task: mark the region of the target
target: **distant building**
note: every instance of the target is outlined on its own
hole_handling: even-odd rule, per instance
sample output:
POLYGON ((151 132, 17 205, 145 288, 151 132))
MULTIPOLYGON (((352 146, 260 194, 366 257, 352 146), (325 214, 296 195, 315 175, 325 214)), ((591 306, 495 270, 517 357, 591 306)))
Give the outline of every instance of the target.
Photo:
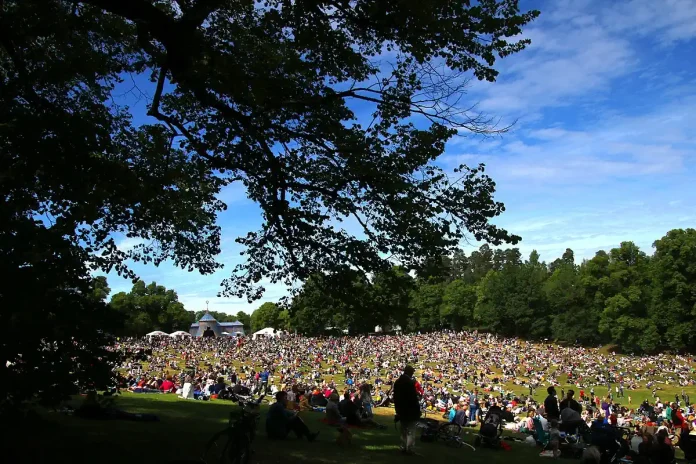
POLYGON ((217 336, 222 336, 224 332, 230 335, 244 335, 243 323, 238 321, 232 322, 219 322, 211 315, 206 311, 199 321, 191 325, 189 332, 192 336, 201 337, 208 328, 217 336))
POLYGON ((400 334, 402 333, 402 329, 400 325, 396 325, 392 326, 386 326, 383 328, 380 326, 376 326, 375 329, 375 333, 393 333, 400 334))

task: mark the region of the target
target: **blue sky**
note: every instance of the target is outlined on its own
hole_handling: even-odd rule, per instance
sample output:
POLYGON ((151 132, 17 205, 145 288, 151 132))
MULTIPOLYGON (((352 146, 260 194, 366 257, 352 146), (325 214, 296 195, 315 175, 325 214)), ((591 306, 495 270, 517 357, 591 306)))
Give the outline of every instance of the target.
MULTIPOLYGON (((511 132, 497 138, 458 137, 452 140, 438 163, 448 169, 465 162, 471 166, 483 161, 498 187, 497 199, 505 203, 507 211, 495 222, 524 238, 519 247, 525 256, 535 248, 547 262, 554 259, 571 247, 577 259, 592 257, 597 250, 611 248, 630 239, 650 254, 652 242, 674 228, 693 227, 696 222, 696 62, 696 11, 694 0, 522 1, 523 8, 538 8, 543 14, 524 33, 534 42, 528 49, 497 64, 501 74, 496 84, 473 82, 465 100, 468 105, 478 103, 478 110, 501 119, 502 124, 517 121, 511 132)), ((175 289, 188 310, 202 310, 209 299, 211 309, 228 312, 252 311, 265 301, 275 301, 286 293, 284 287, 269 285, 262 301, 250 304, 244 299, 216 298, 220 283, 239 261, 239 250, 233 239, 260 225, 259 209, 247 199, 242 188, 234 184, 220 194, 229 209, 218 218, 223 230, 222 257, 226 268, 209 277, 180 270, 167 263, 159 267, 134 265, 141 278, 175 289)), ((113 292, 128 290, 132 283, 111 274, 108 279, 113 292)), ((145 100, 129 102, 135 114, 145 111, 145 100)), ((128 249, 135 241, 125 238, 118 246, 128 249)), ((464 246, 468 253, 475 247, 464 246)))

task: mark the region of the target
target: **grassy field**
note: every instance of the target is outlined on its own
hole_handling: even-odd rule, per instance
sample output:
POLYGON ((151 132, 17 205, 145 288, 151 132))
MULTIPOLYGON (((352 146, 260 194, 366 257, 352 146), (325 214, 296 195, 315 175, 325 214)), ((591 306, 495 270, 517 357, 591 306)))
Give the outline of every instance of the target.
MULTIPOLYGON (((3 436, 15 446, 3 449, 9 450, 11 458, 2 462, 23 463, 114 463, 135 462, 151 464, 166 463, 172 460, 199 458, 208 439, 216 432, 225 428, 230 412, 238 411, 238 405, 225 401, 206 402, 180 399, 173 395, 125 393, 115 400, 115 407, 131 412, 150 413, 159 416, 159 422, 100 421, 88 420, 55 412, 45 412, 30 430, 13 429, 13 436, 3 436)), ((268 441, 265 436, 265 408, 264 404, 254 447, 254 463, 290 463, 313 464, 338 462, 344 464, 373 462, 387 463, 423 462, 424 458, 433 463, 465 461, 472 464, 501 464, 511 462, 521 464, 544 462, 547 458, 538 457, 539 449, 522 443, 510 442, 511 451, 480 448, 474 451, 466 447, 459 449, 450 448, 441 443, 423 443, 417 440, 417 451, 423 457, 405 457, 399 451, 399 434, 393 425, 393 410, 376 408, 377 420, 387 426, 386 430, 354 430, 353 444, 345 449, 335 444, 336 430, 320 421, 325 415, 315 412, 304 412, 300 414, 311 430, 322 432, 315 443, 298 440, 293 436, 284 441, 268 441)), ((464 430, 462 437, 472 445, 476 433, 474 428, 464 430)), ((74 399, 73 406, 78 406, 81 399, 74 399)), ((440 414, 433 414, 428 417, 439 418, 440 414)), ((683 454, 678 450, 677 458, 683 454)))
MULTIPOLYGON (((224 428, 230 412, 239 407, 227 401, 205 402, 179 399, 174 395, 125 394, 116 400, 116 407, 132 412, 152 413, 159 416, 160 422, 146 423, 122 421, 93 421, 56 413, 45 413, 46 422, 32 432, 31 440, 20 440, 35 444, 24 448, 17 462, 48 463, 62 462, 71 463, 114 463, 135 462, 153 464, 175 459, 196 459, 202 452, 205 442, 215 432, 224 428)), ((322 432, 314 444, 298 440, 293 436, 284 441, 268 441, 265 436, 264 413, 261 417, 255 448, 254 463, 297 463, 314 464, 339 462, 343 464, 372 462, 385 463, 422 462, 424 456, 431 462, 448 462, 465 460, 470 463, 500 464, 514 461, 521 464, 539 461, 538 450, 520 443, 511 443, 512 451, 484 449, 473 451, 465 447, 460 449, 449 448, 442 443, 417 443, 417 450, 423 457, 405 457, 398 451, 399 435, 393 425, 393 410, 385 410, 376 419, 389 427, 385 430, 354 430, 352 447, 342 449, 335 444, 336 430, 320 422, 324 414, 304 411, 301 416, 311 429, 322 432)), ((462 434, 472 444, 474 437, 472 428, 470 434, 462 434)))

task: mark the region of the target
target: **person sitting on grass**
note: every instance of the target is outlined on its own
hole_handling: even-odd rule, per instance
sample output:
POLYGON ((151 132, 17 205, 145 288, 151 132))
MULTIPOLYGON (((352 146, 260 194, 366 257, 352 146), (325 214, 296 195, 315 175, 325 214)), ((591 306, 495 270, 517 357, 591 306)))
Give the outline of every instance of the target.
POLYGON ((454 416, 450 418, 450 422, 460 425, 462 427, 466 426, 468 421, 468 412, 463 404, 459 404, 461 405, 456 406, 454 416))
POLYGON ((220 376, 221 377, 218 377, 214 384, 208 386, 208 389, 209 395, 218 395, 226 389, 226 386, 224 377, 220 376))
POLYGON ((359 427, 368 426, 383 429, 387 427, 378 423, 371 418, 361 418, 360 413, 360 408, 355 402, 351 400, 351 394, 347 391, 344 395, 344 399, 339 403, 338 408, 341 416, 344 417, 347 424, 359 427))
POLYGON ((269 439, 276 440, 280 440, 285 439, 292 430, 298 438, 306 437, 309 442, 313 442, 320 432, 311 433, 307 426, 298 415, 299 411, 292 412, 286 409, 287 405, 287 393, 283 391, 278 391, 275 396, 277 402, 270 406, 267 414, 266 423, 266 432, 269 439))
MULTIPOLYGON (((327 396, 317 387, 313 392, 311 396, 310 403, 313 407, 323 407, 327 405, 327 400, 328 396, 327 396)), ((330 396, 330 390, 328 390, 330 396)))
POLYGON ((176 386, 172 380, 172 376, 167 376, 167 377, 162 383, 159 388, 162 392, 166 393, 170 393, 176 390, 176 386))
POLYGON ((303 392, 303 393, 299 395, 299 410, 301 411, 305 411, 312 410, 312 408, 309 402, 308 395, 309 397, 309 392, 303 392))
POLYGON ((346 417, 342 416, 339 408, 339 397, 337 393, 330 394, 326 408, 326 412, 327 420, 330 424, 338 424, 342 425, 346 423, 346 417))
POLYGON ((373 401, 371 391, 373 387, 369 384, 363 384, 360 389, 360 395, 359 400, 362 405, 362 417, 371 419, 373 417, 373 413, 372 409, 373 405, 373 401))

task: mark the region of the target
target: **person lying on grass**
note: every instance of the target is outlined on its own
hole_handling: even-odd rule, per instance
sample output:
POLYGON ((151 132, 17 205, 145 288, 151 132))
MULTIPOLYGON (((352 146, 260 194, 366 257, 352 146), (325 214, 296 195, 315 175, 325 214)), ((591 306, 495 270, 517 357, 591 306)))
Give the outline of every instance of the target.
POLYGON ((278 391, 275 396, 277 402, 270 406, 267 414, 266 423, 266 432, 269 439, 276 440, 285 439, 291 431, 299 438, 306 437, 309 442, 313 442, 319 434, 319 432, 312 433, 307 426, 298 415, 299 411, 294 412, 287 409, 287 393, 283 391, 278 391))

